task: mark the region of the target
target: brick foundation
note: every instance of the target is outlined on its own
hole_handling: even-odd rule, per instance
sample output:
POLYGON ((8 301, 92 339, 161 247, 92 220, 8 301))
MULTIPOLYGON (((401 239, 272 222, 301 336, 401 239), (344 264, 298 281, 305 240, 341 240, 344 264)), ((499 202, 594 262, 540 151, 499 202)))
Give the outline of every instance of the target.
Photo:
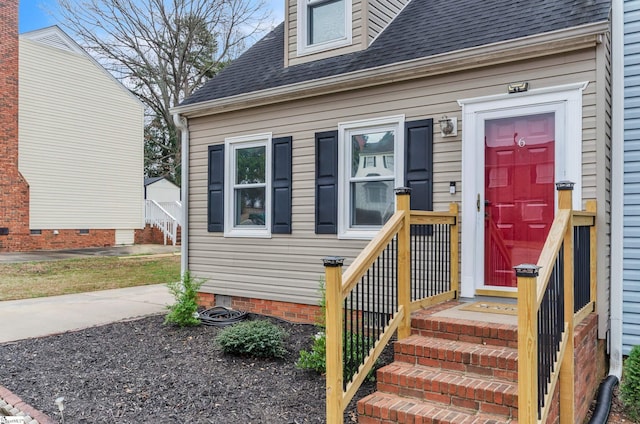
POLYGON ((582 321, 579 325, 575 327, 574 340, 575 394, 576 403, 575 406, 575 412, 576 422, 583 422, 591 403, 580 400, 589 400, 594 398, 599 385, 607 370, 604 356, 602 355, 603 351, 599 346, 604 344, 604 340, 598 340, 597 335, 597 325, 598 321, 596 313, 592 313, 582 321))
MULTIPOLYGON (((30 235, 29 249, 21 249, 24 250, 49 250, 72 249, 95 247, 103 247, 115 245, 115 230, 89 230, 89 234, 80 234, 79 230, 58 230, 58 234, 54 234, 54 230, 42 230, 41 235, 30 235)), ((1 250, 1 238, 0 240, 0 252, 1 250)))
MULTIPOLYGON (((231 308, 238 310, 285 319, 285 320, 298 323, 316 323, 321 311, 320 306, 270 300, 231 296, 231 308)), ((203 307, 210 308, 216 305, 216 298, 215 294, 210 293, 198 292, 198 304, 203 307)))
MULTIPOLYGON (((156 227, 147 224, 144 229, 136 229, 135 231, 134 240, 135 244, 164 244, 164 238, 161 230, 156 227)), ((180 245, 181 233, 181 228, 179 225, 177 232, 177 240, 176 245, 180 245)), ((167 245, 173 242, 167 238, 167 245)))

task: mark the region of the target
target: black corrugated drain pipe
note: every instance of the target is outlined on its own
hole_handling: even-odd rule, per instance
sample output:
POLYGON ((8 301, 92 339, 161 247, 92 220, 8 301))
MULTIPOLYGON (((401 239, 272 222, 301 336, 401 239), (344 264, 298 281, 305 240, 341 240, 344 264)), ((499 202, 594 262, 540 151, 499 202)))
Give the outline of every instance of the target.
POLYGON ((603 424, 607 423, 611 407, 614 387, 619 383, 618 378, 614 375, 608 375, 602 382, 598 390, 598 394, 595 409, 589 424, 603 424))

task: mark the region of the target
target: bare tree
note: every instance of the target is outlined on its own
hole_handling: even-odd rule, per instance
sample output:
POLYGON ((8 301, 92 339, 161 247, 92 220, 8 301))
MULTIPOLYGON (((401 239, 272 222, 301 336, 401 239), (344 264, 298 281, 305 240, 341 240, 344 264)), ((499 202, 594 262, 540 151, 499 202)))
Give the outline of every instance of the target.
POLYGON ((220 70, 249 44, 262 29, 261 25, 268 19, 263 0, 58 0, 61 22, 84 46, 88 51, 127 86, 147 107, 145 135, 145 173, 149 176, 167 176, 180 183, 180 138, 169 111, 220 70))

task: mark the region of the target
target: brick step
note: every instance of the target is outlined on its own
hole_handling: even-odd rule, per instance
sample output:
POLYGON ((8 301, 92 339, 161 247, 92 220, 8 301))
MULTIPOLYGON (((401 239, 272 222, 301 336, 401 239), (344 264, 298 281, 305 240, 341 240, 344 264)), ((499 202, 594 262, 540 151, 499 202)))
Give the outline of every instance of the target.
POLYGON ((455 371, 445 371, 440 368, 425 367, 418 365, 412 365, 402 362, 395 362, 378 370, 377 375, 377 385, 378 391, 416 399, 429 401, 446 406, 450 405, 480 412, 502 415, 506 417, 517 416, 518 399, 517 394, 517 383, 500 379, 476 377, 455 371))
MULTIPOLYGON (((517 326, 515 325, 482 322, 460 319, 445 317, 439 317, 432 315, 439 309, 428 309, 419 311, 413 314, 411 322, 412 330, 412 334, 417 334, 428 337, 435 337, 449 340, 453 340, 497 346, 503 346, 517 348, 517 326)), ((443 305, 448 307, 456 306, 458 302, 451 302, 443 305)))
POLYGON ((444 406, 436 403, 409 398, 404 398, 394 394, 376 392, 360 400, 357 405, 360 424, 381 424, 394 423, 403 424, 407 423, 438 424, 514 424, 518 422, 514 419, 488 414, 474 412, 451 406, 444 406))
POLYGON ((413 335, 405 339, 396 342, 394 346, 394 357, 396 361, 439 369, 469 373, 473 375, 512 381, 517 381, 517 349, 512 348, 471 343, 461 341, 413 335))

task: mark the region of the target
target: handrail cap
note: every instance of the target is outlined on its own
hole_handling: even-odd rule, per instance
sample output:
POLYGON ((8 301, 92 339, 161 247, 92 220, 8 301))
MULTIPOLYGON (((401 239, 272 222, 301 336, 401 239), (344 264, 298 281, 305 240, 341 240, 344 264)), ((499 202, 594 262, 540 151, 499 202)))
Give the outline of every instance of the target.
POLYGON ((533 264, 521 264, 513 267, 517 277, 537 277, 539 273, 540 266, 533 264))
POLYGON ((407 187, 400 187, 394 189, 395 194, 398 195, 410 194, 411 192, 411 188, 407 187))
POLYGON ((563 180, 555 183, 556 184, 556 188, 558 191, 567 190, 573 190, 575 183, 571 181, 567 180, 563 180))
POLYGON ((323 263, 325 267, 339 267, 343 266, 344 261, 344 257, 333 256, 329 256, 324 258, 323 259, 323 263))

